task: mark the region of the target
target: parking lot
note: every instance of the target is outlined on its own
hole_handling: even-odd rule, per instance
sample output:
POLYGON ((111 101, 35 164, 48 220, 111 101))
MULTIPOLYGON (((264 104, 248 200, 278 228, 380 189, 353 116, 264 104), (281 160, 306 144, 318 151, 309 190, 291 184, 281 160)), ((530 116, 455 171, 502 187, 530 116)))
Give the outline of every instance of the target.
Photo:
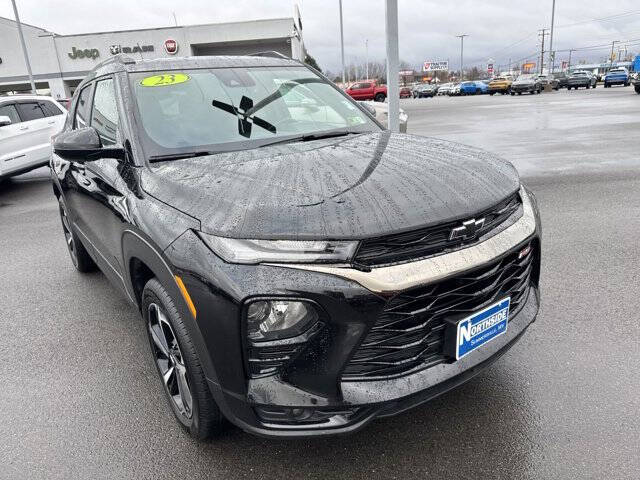
POLYGON ((256 438, 232 427, 216 441, 203 444, 191 440, 174 421, 154 369, 144 327, 137 312, 113 289, 102 274, 79 275, 73 268, 66 250, 55 202, 45 168, 0 184, 0 297, 3 344, 0 350, 0 439, 0 478, 399 478, 612 478, 637 478, 640 467, 640 330, 638 326, 640 295, 638 272, 640 217, 640 97, 629 87, 594 90, 562 91, 529 96, 488 96, 401 100, 401 106, 409 115, 409 133, 444 138, 488 149, 513 162, 539 199, 543 218, 542 310, 522 341, 492 367, 462 387, 396 417, 381 419, 352 436, 313 440, 281 441, 256 438))

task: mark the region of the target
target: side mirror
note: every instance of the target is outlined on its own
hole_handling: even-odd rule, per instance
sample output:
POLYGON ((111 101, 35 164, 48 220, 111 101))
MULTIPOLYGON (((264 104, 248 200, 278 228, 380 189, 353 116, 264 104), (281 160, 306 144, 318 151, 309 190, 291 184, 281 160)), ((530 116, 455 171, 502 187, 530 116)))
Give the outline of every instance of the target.
POLYGON ((98 132, 92 127, 87 127, 63 132, 54 137, 53 142, 53 152, 63 158, 82 162, 96 160, 102 158, 115 158, 122 161, 125 157, 125 150, 121 147, 103 147, 98 132))
POLYGON ((10 117, 6 116, 0 116, 0 127, 5 126, 12 124, 10 117))

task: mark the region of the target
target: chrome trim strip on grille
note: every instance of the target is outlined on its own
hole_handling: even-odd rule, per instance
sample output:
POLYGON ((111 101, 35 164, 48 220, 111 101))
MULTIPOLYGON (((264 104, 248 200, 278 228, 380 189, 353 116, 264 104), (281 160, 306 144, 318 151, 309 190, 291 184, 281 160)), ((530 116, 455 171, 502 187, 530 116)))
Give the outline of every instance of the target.
POLYGON ((518 221, 504 230, 483 242, 470 247, 445 254, 413 262, 377 268, 373 268, 368 272, 357 270, 349 266, 298 264, 280 264, 270 263, 269 265, 324 273, 355 281, 372 292, 383 294, 390 294, 417 286, 432 283, 462 272, 485 264, 502 255, 524 241, 535 233, 536 223, 534 211, 526 191, 521 186, 520 193, 523 203, 523 215, 518 221))

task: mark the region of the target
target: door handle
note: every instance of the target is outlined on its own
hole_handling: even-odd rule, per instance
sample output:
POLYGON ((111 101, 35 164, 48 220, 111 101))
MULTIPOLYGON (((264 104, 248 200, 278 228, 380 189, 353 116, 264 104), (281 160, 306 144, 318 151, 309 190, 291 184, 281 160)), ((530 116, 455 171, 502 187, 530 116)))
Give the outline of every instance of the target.
POLYGON ((28 130, 30 128, 27 126, 26 126, 19 127, 19 130, 24 131, 24 130, 28 130))
POLYGON ((56 123, 55 119, 54 121, 49 121, 48 124, 51 125, 55 124, 56 123))

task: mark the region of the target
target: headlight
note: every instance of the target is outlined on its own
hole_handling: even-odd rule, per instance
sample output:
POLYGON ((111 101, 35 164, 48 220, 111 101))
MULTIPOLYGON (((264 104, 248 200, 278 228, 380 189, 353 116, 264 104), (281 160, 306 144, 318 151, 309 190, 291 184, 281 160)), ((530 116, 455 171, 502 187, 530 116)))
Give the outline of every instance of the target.
POLYGON ((277 300, 258 300, 249 304, 246 310, 247 332, 247 337, 253 342, 276 340, 298 336, 303 333, 317 321, 319 317, 317 312, 311 304, 299 301, 277 300))
POLYGON ((200 236, 210 249, 225 261, 229 263, 244 264, 256 264, 264 262, 295 263, 313 263, 322 262, 331 263, 348 261, 353 255, 358 245, 358 241, 303 241, 281 240, 260 240, 234 239, 210 235, 199 232, 200 236))

